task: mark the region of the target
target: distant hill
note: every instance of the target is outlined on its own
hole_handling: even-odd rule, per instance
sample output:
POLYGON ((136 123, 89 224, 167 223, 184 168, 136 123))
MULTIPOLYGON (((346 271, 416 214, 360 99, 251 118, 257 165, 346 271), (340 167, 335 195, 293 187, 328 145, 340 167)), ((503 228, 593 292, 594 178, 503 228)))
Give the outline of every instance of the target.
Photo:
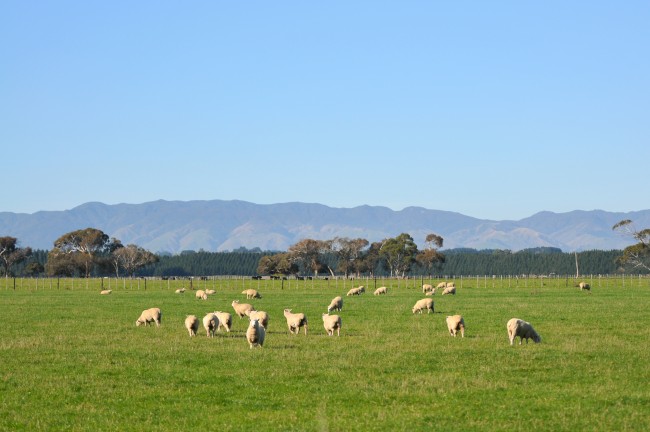
POLYGON ((42 211, 31 214, 0 212, 0 236, 18 237, 21 246, 29 246, 35 249, 51 249, 55 239, 68 232, 89 227, 97 228, 127 244, 136 244, 152 251, 177 253, 184 250, 226 251, 242 247, 266 250, 285 250, 291 245, 304 238, 329 239, 336 237, 365 238, 372 242, 408 232, 421 247, 427 234, 435 233, 444 237, 444 248, 504 249, 517 250, 538 247, 556 247, 566 251, 622 249, 632 243, 631 239, 622 237, 610 229, 613 225, 623 219, 632 219, 639 228, 650 228, 650 210, 625 213, 608 212, 599 210, 562 213, 542 212, 518 221, 495 221, 478 219, 454 212, 412 207, 397 211, 384 207, 366 205, 352 208, 334 208, 319 204, 289 203, 263 205, 240 201, 168 201, 161 200, 140 204, 126 204, 108 205, 95 202, 87 203, 66 211, 42 211))

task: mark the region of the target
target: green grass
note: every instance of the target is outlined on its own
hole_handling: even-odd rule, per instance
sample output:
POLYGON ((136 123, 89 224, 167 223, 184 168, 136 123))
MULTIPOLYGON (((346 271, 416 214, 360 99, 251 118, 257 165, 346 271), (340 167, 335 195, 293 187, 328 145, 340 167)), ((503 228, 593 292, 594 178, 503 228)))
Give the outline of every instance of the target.
POLYGON ((151 284, 146 289, 114 284, 111 296, 99 296, 99 281, 75 281, 74 287, 47 283, 37 287, 26 285, 0 290, 0 430, 218 430, 345 431, 400 430, 547 430, 551 431, 650 430, 650 369, 649 282, 595 284, 591 294, 567 287, 565 282, 519 284, 467 279, 456 296, 434 296, 436 314, 412 315, 411 306, 424 295, 414 285, 393 282, 388 296, 374 297, 371 291, 359 297, 344 297, 342 337, 326 337, 320 316, 335 295, 344 295, 351 283, 317 282, 266 285, 251 281, 215 281, 218 293, 205 301, 196 300, 191 291, 179 296, 172 292, 180 282, 151 284), (251 287, 260 290, 264 298, 249 301, 271 316, 265 347, 251 350, 245 340, 246 321, 234 317, 234 330, 209 340, 203 332, 191 339, 182 325, 186 314, 201 316, 212 310, 232 311, 231 300, 246 301, 240 290, 251 287), (514 316, 530 321, 542 336, 542 344, 509 345, 504 323, 514 316), (289 335, 281 311, 286 307, 308 314, 310 334, 289 335), (159 306, 163 311, 162 328, 134 326, 142 309, 159 306), (444 316, 457 313, 464 315, 467 327, 465 339, 449 337, 444 316))

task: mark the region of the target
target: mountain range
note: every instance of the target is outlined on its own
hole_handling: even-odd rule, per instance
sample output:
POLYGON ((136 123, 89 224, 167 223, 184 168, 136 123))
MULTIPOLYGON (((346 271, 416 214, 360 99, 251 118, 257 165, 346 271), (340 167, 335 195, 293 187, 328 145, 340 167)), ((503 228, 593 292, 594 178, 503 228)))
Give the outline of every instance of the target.
POLYGON ((238 200, 180 201, 159 200, 140 204, 121 204, 109 205, 92 201, 66 211, 41 211, 30 214, 22 213, 0 212, 0 236, 17 237, 20 246, 49 250, 58 237, 72 231, 89 227, 96 228, 126 244, 135 244, 151 251, 177 253, 185 250, 226 251, 241 248, 269 250, 284 250, 303 238, 330 239, 335 237, 364 238, 372 242, 399 235, 404 232, 409 233, 420 247, 428 233, 434 233, 444 238, 444 248, 507 249, 514 251, 537 247, 555 247, 567 251, 622 249, 633 243, 632 239, 612 231, 612 226, 623 219, 631 219, 639 229, 650 227, 650 210, 623 213, 598 210, 557 213, 544 211, 517 221, 498 221, 479 219, 454 212, 412 207, 397 211, 385 207, 364 205, 352 208, 334 208, 319 204, 297 202, 262 205, 238 200))

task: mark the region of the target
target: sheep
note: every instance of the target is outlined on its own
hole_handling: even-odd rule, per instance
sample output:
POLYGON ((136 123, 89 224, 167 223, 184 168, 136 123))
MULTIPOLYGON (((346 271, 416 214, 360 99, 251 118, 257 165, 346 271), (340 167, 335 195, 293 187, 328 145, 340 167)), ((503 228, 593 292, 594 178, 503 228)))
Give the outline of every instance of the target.
POLYGON ((437 284, 436 289, 440 289, 444 290, 446 288, 447 284, 446 282, 439 282, 441 283, 437 284))
POLYGON ((158 308, 151 308, 143 311, 140 316, 136 321, 136 326, 139 326, 143 324, 146 326, 151 322, 155 322, 158 328, 161 324, 161 310, 158 308))
POLYGON ((216 290, 212 289, 209 289, 205 290, 205 292, 207 295, 212 295, 216 294, 216 290))
POLYGON ((434 303, 432 299, 430 298, 426 298, 420 300, 416 302, 412 309, 413 314, 414 313, 419 312, 421 315, 423 309, 427 309, 428 313, 434 312, 434 303))
POLYGON ((331 302, 327 309, 327 313, 329 313, 333 310, 335 310, 342 311, 343 301, 341 296, 336 296, 331 302))
POLYGON ((303 313, 292 313, 292 309, 284 309, 284 315, 286 319, 288 328, 291 334, 299 334, 300 327, 304 327, 304 332, 307 336, 308 325, 307 316, 303 313))
POLYGON ((252 310, 254 311, 249 311, 248 315, 250 319, 257 319, 259 323, 265 330, 268 329, 269 316, 267 312, 263 311, 258 311, 252 310))
POLYGON ((460 315, 455 315, 451 316, 447 316, 446 319, 447 326, 451 336, 456 337, 457 332, 460 331, 461 333, 461 337, 465 338, 464 337, 465 325, 463 317, 460 315))
POLYGON ((365 292, 365 288, 362 286, 359 287, 350 289, 346 295, 347 296, 356 295, 360 295, 365 292))
POLYGON ((422 292, 425 293, 432 291, 434 289, 432 285, 430 284, 423 284, 422 287, 422 292))
POLYGON ((218 329, 223 327, 229 333, 232 325, 232 316, 230 313, 219 311, 215 311, 214 313, 217 317, 219 321, 218 329))
POLYGON ((238 300, 234 300, 232 303, 232 306, 235 311, 235 312, 240 318, 240 319, 245 316, 251 311, 255 310, 254 307, 250 304, 244 303, 240 304, 238 300))
POLYGON ((375 290, 373 294, 376 295, 380 295, 387 294, 387 287, 383 286, 385 287, 380 287, 375 290))
POLYGON ((442 293, 442 295, 450 294, 454 295, 456 294, 456 290, 455 286, 447 286, 442 293))
POLYGON ((536 343, 541 342, 541 337, 534 329, 530 323, 520 319, 516 318, 511 318, 507 323, 507 328, 510 344, 513 345, 516 337, 519 336, 520 340, 519 344, 521 345, 525 337, 528 344, 528 339, 532 339, 536 343))
POLYGON ((336 315, 322 314, 323 323, 328 336, 333 336, 334 330, 338 331, 337 332, 337 336, 340 336, 340 330, 342 326, 342 321, 340 316, 336 315))
POLYGON ((100 293, 100 295, 108 295, 112 293, 112 290, 108 289, 106 290, 102 290, 100 293))
POLYGON ((181 294, 185 292, 185 288, 178 288, 180 289, 176 289, 175 292, 177 294, 181 294))
POLYGON ((435 295, 435 288, 433 288, 433 289, 425 294, 427 296, 431 296, 435 295))
POLYGON ((185 327, 188 331, 190 337, 196 336, 198 329, 199 323, 198 318, 194 315, 188 315, 185 320, 185 327))
POLYGON ((455 283, 453 282, 447 282, 446 285, 447 288, 451 287, 455 287, 455 283))
POLYGON ((243 291, 242 290, 242 294, 245 294, 247 299, 249 299, 256 298, 261 299, 262 297, 257 290, 253 289, 248 289, 243 291))
POLYGON ((262 347, 264 343, 265 337, 265 329, 259 323, 257 319, 251 319, 249 326, 246 332, 246 337, 251 349, 255 346, 262 347))
POLYGON ((590 284, 589 284, 585 282, 580 282, 578 286, 582 292, 582 290, 585 290, 590 291, 590 284))
POLYGON ((214 312, 212 312, 205 315, 203 319, 203 326, 206 331, 206 337, 213 337, 216 330, 219 326, 219 320, 217 316, 214 312))
POLYGON ((199 299, 206 300, 208 299, 208 297, 204 290, 197 290, 195 294, 195 297, 199 299))

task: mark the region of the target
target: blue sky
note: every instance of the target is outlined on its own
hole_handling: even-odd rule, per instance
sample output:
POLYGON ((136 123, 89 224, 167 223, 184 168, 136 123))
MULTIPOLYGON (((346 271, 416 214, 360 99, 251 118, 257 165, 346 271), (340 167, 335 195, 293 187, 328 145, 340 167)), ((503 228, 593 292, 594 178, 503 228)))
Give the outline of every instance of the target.
POLYGON ((171 2, 167 1, 36 2, 0 1, 0 136, 4 180, 0 211, 27 212, 69 209, 91 200, 110 204, 170 200, 238 199, 262 204, 299 201, 342 207, 376 204, 398 210, 410 206, 453 211, 485 219, 521 219, 543 210, 558 212, 581 210, 633 211, 650 208, 648 198, 650 147, 650 3, 645 1, 451 2, 417 1, 242 2, 220 1, 171 2))

